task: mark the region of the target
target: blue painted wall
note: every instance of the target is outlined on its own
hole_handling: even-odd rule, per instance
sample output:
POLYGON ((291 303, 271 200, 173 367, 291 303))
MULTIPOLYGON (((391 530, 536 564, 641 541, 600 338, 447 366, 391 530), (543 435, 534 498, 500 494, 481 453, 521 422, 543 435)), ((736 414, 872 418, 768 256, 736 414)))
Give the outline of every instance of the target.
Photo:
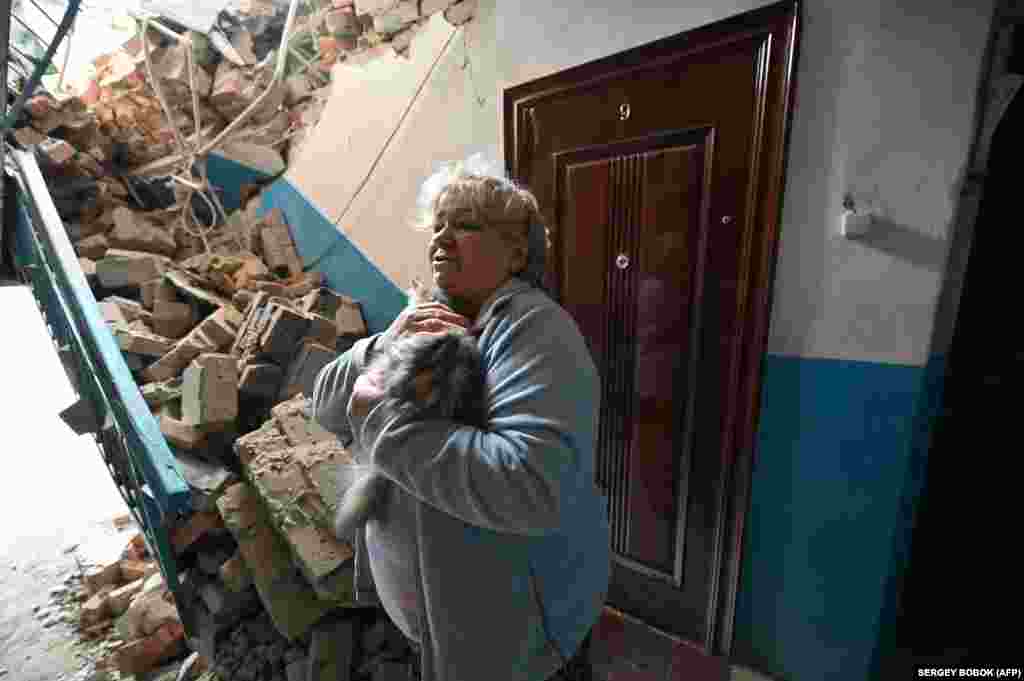
POLYGON ((929 436, 941 395, 942 357, 922 367, 767 355, 765 360, 760 423, 736 624, 735 659, 760 671, 793 681, 873 679, 883 657, 891 654, 892 632, 917 500, 920 493, 929 436))
MULTIPOLYGON (((274 208, 280 209, 291 230, 298 251, 306 269, 323 272, 326 278, 327 286, 360 302, 370 334, 383 331, 407 303, 404 292, 396 286, 317 209, 282 177, 263 188, 260 215, 274 208)), ((208 163, 208 171, 211 183, 223 189, 222 200, 229 211, 239 207, 239 191, 242 184, 268 181, 266 176, 232 161, 211 154, 208 163)))

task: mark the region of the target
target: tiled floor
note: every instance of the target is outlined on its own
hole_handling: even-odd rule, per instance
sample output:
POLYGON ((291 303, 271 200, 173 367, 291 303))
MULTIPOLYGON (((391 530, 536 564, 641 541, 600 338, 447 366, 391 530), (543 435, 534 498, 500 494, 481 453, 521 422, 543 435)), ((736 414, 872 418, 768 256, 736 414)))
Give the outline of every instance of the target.
POLYGON ((739 669, 731 669, 724 658, 707 656, 687 642, 676 639, 649 627, 611 608, 606 608, 595 628, 591 656, 597 678, 603 681, 769 681, 754 673, 739 669))

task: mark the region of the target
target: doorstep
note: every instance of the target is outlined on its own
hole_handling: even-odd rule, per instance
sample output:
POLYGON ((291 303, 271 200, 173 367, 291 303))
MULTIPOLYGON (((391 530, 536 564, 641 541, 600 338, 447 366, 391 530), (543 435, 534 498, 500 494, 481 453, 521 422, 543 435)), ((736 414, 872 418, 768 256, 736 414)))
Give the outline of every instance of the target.
POLYGON ((726 658, 706 656, 695 645, 662 632, 610 607, 605 607, 594 630, 591 648, 591 658, 597 681, 769 681, 755 672, 740 668, 730 668, 726 658))

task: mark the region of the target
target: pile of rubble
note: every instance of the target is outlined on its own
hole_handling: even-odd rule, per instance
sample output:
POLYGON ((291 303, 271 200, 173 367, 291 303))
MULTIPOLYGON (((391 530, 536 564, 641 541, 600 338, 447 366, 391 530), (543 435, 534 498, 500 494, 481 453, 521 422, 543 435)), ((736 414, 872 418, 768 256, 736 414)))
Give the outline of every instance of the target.
POLYGON ((192 144, 212 139, 269 88, 269 93, 236 131, 218 147, 224 153, 232 145, 257 146, 237 153, 252 154, 279 171, 294 159, 300 145, 319 120, 328 96, 332 67, 340 61, 356 64, 370 62, 388 50, 408 56, 413 36, 431 16, 441 12, 452 25, 466 24, 476 13, 478 0, 339 0, 314 4, 321 8, 312 12, 303 1, 288 41, 285 77, 271 87, 279 42, 272 42, 269 49, 254 50, 262 35, 253 33, 279 20, 282 25, 288 4, 266 0, 239 2, 238 16, 245 19, 230 32, 230 40, 217 31, 218 41, 180 26, 179 39, 151 27, 146 33, 153 78, 158 79, 168 107, 166 112, 150 81, 142 35, 134 37, 119 48, 94 60, 87 75, 67 79, 71 97, 59 92, 59 100, 43 94, 33 97, 26 106, 27 118, 14 131, 15 140, 24 147, 37 146, 51 163, 74 175, 97 178, 109 173, 111 163, 119 164, 124 173, 142 175, 167 171, 167 167, 182 160, 180 139, 192 144))
MULTIPOLYGON (((193 513, 169 532, 182 580, 178 597, 185 626, 135 633, 159 640, 144 649, 152 665, 179 651, 187 629, 189 646, 225 679, 327 679, 337 665, 355 665, 365 670, 359 678, 374 679, 403 674, 409 649, 380 609, 359 615, 353 592, 353 547, 333 537, 330 522, 337 504, 337 468, 354 462, 348 451, 310 418, 309 400, 318 371, 368 332, 359 302, 325 286, 321 273, 304 272, 288 225, 276 209, 258 217, 251 211, 257 195, 222 228, 208 234, 211 252, 179 257, 190 250, 174 241, 157 216, 118 206, 78 230, 75 246, 102 313, 191 490, 193 513), (368 616, 373 626, 390 631, 391 645, 373 655, 359 632, 368 616), (274 636, 239 635, 255 619, 270 623, 274 636), (235 651, 238 642, 270 639, 258 644, 260 653, 235 651)), ((90 609, 103 613, 118 592, 99 590, 90 609)), ((138 669, 125 661, 119 669, 138 669)))
MULTIPOLYGON (((81 566, 78 574, 69 575, 64 586, 51 589, 52 605, 45 607, 35 606, 36 615, 46 627, 63 620, 76 629, 83 643, 75 653, 88 669, 99 670, 92 678, 111 678, 148 671, 183 654, 183 627, 172 596, 164 581, 156 563, 149 554, 141 534, 137 534, 128 542, 119 560, 103 565, 81 566)), ((197 673, 202 672, 201 662, 192 669, 197 673)))

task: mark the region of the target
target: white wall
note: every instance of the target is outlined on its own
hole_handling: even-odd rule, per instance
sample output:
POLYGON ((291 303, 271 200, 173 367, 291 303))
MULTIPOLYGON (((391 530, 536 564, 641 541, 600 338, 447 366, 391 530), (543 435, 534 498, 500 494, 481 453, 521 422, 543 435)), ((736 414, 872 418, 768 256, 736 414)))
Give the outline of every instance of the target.
MULTIPOLYGON (((769 349, 770 353, 915 364, 926 362, 948 236, 960 180, 973 131, 974 97, 994 0, 972 2, 806 0, 769 349), (844 192, 871 203, 884 220, 880 235, 869 244, 844 241, 834 234, 844 192)), ((687 7, 671 3, 565 0, 558 2, 484 0, 479 18, 466 30, 467 53, 460 28, 370 180, 341 223, 342 230, 401 287, 411 274, 425 274, 424 238, 404 227, 412 213, 418 182, 435 163, 501 145, 501 88, 677 33, 769 3, 752 0, 723 0, 710 7, 687 7), (471 68, 461 68, 468 53, 471 68)), ((382 91, 393 88, 369 66, 359 77, 359 86, 338 86, 324 117, 331 119, 318 134, 319 144, 336 147, 350 137, 380 140, 394 128, 393 102, 382 91)), ((289 176, 333 220, 347 200, 344 187, 366 174, 366 149, 361 155, 338 151, 296 163, 289 176)), ((448 26, 438 16, 427 35, 416 38, 412 68, 420 68, 419 43, 437 46, 448 26)))
POLYGON ((438 13, 413 40, 409 60, 391 54, 359 67, 335 66, 331 96, 318 126, 285 176, 396 284, 404 289, 412 277, 430 278, 426 254, 426 235, 409 227, 416 216, 414 203, 421 183, 441 161, 460 160, 479 150, 501 159, 498 148, 500 100, 495 86, 493 0, 482 1, 477 19, 462 27, 454 28, 438 13), (379 155, 376 168, 369 172, 379 155))

